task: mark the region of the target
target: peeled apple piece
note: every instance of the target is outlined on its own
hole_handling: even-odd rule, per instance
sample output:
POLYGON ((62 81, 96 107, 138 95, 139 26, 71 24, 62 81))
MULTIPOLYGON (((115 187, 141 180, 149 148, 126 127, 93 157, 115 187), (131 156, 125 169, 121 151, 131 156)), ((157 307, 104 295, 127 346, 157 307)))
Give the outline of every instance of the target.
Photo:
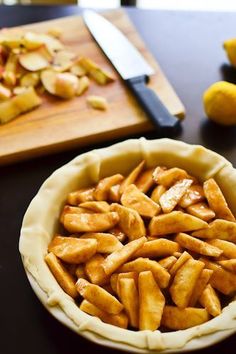
POLYGON ((75 96, 78 88, 79 83, 79 79, 74 75, 69 73, 60 73, 56 75, 55 90, 57 96, 67 99, 69 99, 75 96))
POLYGON ((4 69, 2 75, 5 83, 10 86, 14 86, 16 82, 16 74, 18 61, 18 57, 16 54, 12 53, 9 54, 9 55, 4 69))
POLYGON ((62 98, 69 99, 75 96, 76 93, 78 88, 79 82, 78 78, 74 75, 69 73, 58 73, 52 70, 46 70, 41 73, 41 80, 43 85, 48 92, 54 95, 58 96, 62 98))
POLYGON ((29 87, 23 86, 17 86, 13 88, 13 94, 15 95, 19 95, 25 92, 28 88, 29 87))
POLYGON ((19 61, 22 67, 29 71, 33 71, 32 72, 44 69, 48 67, 52 58, 50 54, 47 50, 45 46, 43 46, 39 48, 39 49, 22 54, 19 57, 19 61))
POLYGON ((23 37, 22 41, 24 45, 24 47, 28 49, 29 50, 33 50, 38 48, 42 46, 44 43, 40 37, 40 35, 36 33, 32 32, 26 32, 24 36, 23 37))
POLYGON ((41 81, 45 89, 50 93, 54 95, 56 94, 55 89, 56 76, 57 74, 56 72, 50 69, 48 69, 43 71, 42 70, 41 77, 41 81))
POLYGON ((0 82, 0 100, 5 100, 11 97, 11 90, 2 84, 0 82))
POLYGON ((79 81, 77 90, 76 95, 79 96, 81 95, 89 88, 90 82, 89 78, 87 76, 83 76, 79 78, 79 81))
POLYGON ((40 78, 39 79, 39 74, 34 72, 29 72, 31 73, 27 73, 21 77, 20 82, 20 86, 29 87, 33 86, 34 87, 38 85, 40 78))
POLYGON ((22 42, 22 38, 23 34, 22 32, 10 31, 5 30, 1 30, 0 37, 0 44, 2 44, 10 49, 18 48, 21 46, 22 42))
POLYGON ((51 28, 47 31, 47 34, 54 38, 59 39, 61 36, 63 32, 61 28, 56 26, 51 28))
POLYGON ((54 37, 51 36, 47 34, 39 34, 40 38, 47 48, 49 52, 53 55, 55 51, 63 50, 64 46, 59 40, 54 37))
POLYGON ((15 118, 21 114, 26 112, 40 105, 42 102, 41 98, 36 94, 35 90, 31 87, 21 94, 1 103, 0 106, 0 123, 6 123, 11 120, 15 118))
POLYGON ((68 71, 71 67, 73 65, 73 61, 75 57, 75 54, 69 51, 63 50, 61 50, 55 54, 53 61, 53 69, 56 71, 61 72, 68 71))
POLYGON ((25 33, 22 39, 22 43, 28 50, 32 50, 38 48, 43 45, 45 45, 50 53, 53 54, 55 51, 64 49, 62 44, 59 40, 52 36, 48 34, 37 33, 31 32, 30 31, 25 33))

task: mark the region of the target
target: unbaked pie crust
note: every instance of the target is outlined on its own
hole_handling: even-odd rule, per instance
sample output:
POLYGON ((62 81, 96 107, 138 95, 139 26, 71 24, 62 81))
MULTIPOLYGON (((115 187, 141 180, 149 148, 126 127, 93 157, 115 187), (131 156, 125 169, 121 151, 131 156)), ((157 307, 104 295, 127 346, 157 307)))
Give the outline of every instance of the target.
POLYGON ((153 332, 148 330, 135 332, 130 330, 123 329, 104 323, 100 320, 81 311, 72 298, 65 293, 58 284, 44 261, 44 257, 47 253, 47 248, 59 225, 59 216, 66 199, 68 193, 79 188, 95 184, 103 177, 118 173, 125 175, 140 162, 145 159, 148 168, 158 165, 164 165, 168 167, 179 167, 185 169, 192 175, 196 176, 201 182, 213 176, 222 190, 233 213, 236 214, 236 171, 226 159, 212 151, 208 150, 201 146, 191 145, 170 139, 148 140, 141 138, 140 139, 128 140, 102 149, 96 150, 80 155, 64 166, 54 172, 44 183, 30 204, 24 217, 19 244, 20 251, 27 275, 36 294, 49 311, 62 322, 78 333, 95 342, 112 347, 134 352, 147 353, 151 350, 155 350, 168 352, 181 350, 181 351, 197 349, 214 343, 233 333, 236 327, 236 301, 231 302, 228 306, 224 308, 222 314, 201 325, 184 330, 166 333, 162 333, 158 330, 153 332))

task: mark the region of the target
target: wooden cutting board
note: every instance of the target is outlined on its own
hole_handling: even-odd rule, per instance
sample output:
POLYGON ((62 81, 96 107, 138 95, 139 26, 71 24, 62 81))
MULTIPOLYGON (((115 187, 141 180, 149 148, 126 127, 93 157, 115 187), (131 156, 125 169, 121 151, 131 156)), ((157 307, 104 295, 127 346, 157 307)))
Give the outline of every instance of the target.
MULTIPOLYGON (((116 78, 115 82, 102 87, 93 82, 88 91, 82 96, 69 100, 63 100, 47 95, 43 99, 43 104, 38 108, 4 125, 0 125, 0 165, 40 155, 91 144, 106 140, 128 136, 129 134, 142 133, 153 129, 152 125, 134 98, 128 91, 112 66, 93 39, 80 16, 73 16, 20 27, 38 32, 45 32, 55 26, 63 29, 62 41, 71 50, 81 56, 88 56, 104 68, 112 72, 116 78), (98 111, 87 106, 86 95, 100 95, 106 97, 109 104, 108 111, 98 111)), ((180 117, 184 116, 184 107, 153 57, 144 44, 128 17, 123 10, 115 10, 104 13, 106 17, 124 33, 143 55, 154 69, 156 73, 150 78, 149 86, 154 89, 171 113, 180 117)))

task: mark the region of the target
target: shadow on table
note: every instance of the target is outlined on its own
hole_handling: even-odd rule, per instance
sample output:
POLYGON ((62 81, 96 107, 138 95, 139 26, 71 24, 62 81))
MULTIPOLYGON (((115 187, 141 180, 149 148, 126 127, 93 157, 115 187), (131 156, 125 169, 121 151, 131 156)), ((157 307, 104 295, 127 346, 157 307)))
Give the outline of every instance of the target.
POLYGON ((105 354, 121 354, 122 352, 118 350, 111 348, 107 348, 103 346, 99 345, 88 340, 77 334, 62 324, 51 316, 48 312, 41 308, 41 305, 38 309, 39 318, 40 322, 44 329, 44 344, 47 345, 46 350, 44 353, 49 354, 54 354, 77 353, 84 354, 88 353, 105 354))
POLYGON ((218 150, 219 149, 226 150, 231 149, 236 146, 236 126, 231 126, 229 127, 220 125, 215 123, 211 121, 206 118, 204 118, 200 127, 200 132, 204 145, 208 146, 209 148, 218 150))
POLYGON ((222 75, 222 78, 223 80, 231 83, 236 84, 236 68, 228 64, 223 64, 222 66, 221 64, 220 71, 222 75))

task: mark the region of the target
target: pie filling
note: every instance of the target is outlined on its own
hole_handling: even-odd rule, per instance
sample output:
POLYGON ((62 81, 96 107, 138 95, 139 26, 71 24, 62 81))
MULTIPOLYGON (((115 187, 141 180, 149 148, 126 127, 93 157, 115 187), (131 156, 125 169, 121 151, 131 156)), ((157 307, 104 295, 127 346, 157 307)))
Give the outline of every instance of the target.
POLYGON ((184 169, 175 167, 168 168, 162 165, 151 168, 146 167, 146 163, 142 160, 128 175, 114 174, 100 180, 97 184, 70 192, 60 215, 61 230, 60 234, 55 234, 49 245, 45 261, 60 286, 75 302, 80 309, 91 316, 98 317, 101 321, 122 328, 137 331, 148 330, 166 332, 187 329, 204 323, 221 314, 223 308, 231 302, 236 291, 236 220, 220 187, 214 178, 208 178, 203 183, 184 169))

